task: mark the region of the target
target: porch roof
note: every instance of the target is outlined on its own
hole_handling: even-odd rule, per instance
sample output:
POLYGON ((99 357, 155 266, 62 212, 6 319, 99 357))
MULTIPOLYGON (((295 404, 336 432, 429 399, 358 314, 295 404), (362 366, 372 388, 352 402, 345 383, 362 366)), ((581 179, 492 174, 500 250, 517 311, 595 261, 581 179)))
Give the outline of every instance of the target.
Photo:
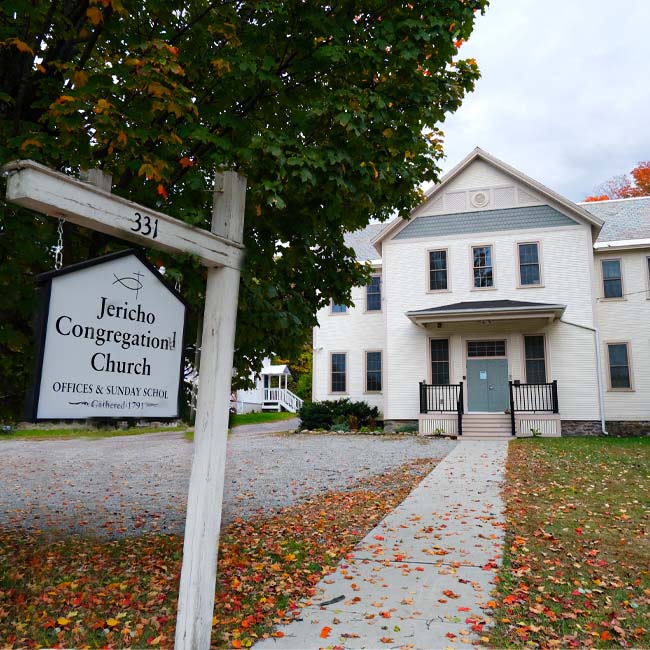
POLYGON ((552 321, 561 317, 567 306, 562 304, 529 302, 509 300, 485 300, 460 302, 442 306, 406 312, 406 316, 417 325, 423 326, 430 323, 490 320, 507 320, 529 318, 544 318, 552 321))
POLYGON ((289 375, 290 371, 286 363, 281 365, 273 365, 265 367, 261 370, 261 375, 269 375, 274 376, 289 375))

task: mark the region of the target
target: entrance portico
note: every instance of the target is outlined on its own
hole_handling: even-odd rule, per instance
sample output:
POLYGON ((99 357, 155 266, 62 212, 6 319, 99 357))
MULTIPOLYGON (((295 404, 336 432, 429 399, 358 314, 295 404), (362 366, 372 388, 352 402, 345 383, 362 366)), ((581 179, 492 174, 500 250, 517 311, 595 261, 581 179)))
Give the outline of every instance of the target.
POLYGON ((463 428, 475 434, 530 434, 530 429, 538 429, 548 435, 559 435, 560 429, 556 384, 551 380, 548 335, 564 312, 565 305, 499 300, 466 302, 406 313, 407 317, 428 333, 428 366, 426 378, 420 385, 420 433, 431 433, 441 428, 447 433, 463 434, 463 428))

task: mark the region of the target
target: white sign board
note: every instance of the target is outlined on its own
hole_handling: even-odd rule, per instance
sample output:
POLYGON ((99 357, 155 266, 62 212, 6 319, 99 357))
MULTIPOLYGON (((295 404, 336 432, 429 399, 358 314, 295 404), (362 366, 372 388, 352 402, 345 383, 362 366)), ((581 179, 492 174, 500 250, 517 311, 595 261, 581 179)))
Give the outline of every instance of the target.
POLYGON ((160 275, 137 251, 129 250, 68 267, 39 277, 44 286, 45 302, 41 328, 42 351, 38 360, 33 412, 34 419, 137 418, 163 419, 179 417, 179 398, 183 373, 183 341, 185 317, 185 304, 177 293, 165 284, 160 275))

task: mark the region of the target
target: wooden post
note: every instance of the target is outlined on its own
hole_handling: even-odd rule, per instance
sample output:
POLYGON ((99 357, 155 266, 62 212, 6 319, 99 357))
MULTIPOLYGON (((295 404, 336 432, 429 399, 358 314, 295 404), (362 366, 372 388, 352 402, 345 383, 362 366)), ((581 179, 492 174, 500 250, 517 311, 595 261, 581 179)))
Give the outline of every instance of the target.
MULTIPOLYGON (((223 490, 238 292, 240 275, 238 269, 223 267, 208 270, 201 354, 201 366, 194 440, 194 453, 189 488, 175 640, 175 650, 208 650, 210 646, 216 579, 216 568, 223 490)), ((227 172, 216 176, 212 228, 213 233, 234 242, 242 242, 246 183, 246 179, 234 172, 227 172)))

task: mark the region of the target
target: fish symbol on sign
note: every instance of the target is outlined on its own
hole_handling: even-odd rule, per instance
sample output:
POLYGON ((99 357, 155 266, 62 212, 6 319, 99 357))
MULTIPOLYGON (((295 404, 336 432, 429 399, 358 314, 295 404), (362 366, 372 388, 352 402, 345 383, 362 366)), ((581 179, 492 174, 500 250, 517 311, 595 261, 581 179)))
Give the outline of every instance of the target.
POLYGON ((113 285, 118 283, 127 289, 136 292, 136 299, 138 298, 139 292, 143 287, 143 282, 139 279, 145 275, 139 272, 134 272, 132 276, 124 276, 120 278, 114 273, 115 280, 113 283, 113 285))

